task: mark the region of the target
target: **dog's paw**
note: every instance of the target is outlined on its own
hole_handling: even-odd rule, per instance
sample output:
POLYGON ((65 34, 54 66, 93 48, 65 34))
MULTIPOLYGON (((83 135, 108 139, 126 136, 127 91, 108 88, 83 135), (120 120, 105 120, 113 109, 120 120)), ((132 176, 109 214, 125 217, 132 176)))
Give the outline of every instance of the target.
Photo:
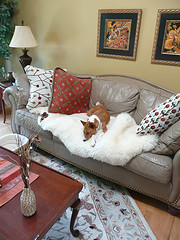
POLYGON ((48 113, 47 112, 43 112, 40 116, 41 116, 40 122, 44 120, 44 119, 48 117, 48 113))
POLYGON ((92 134, 91 145, 93 147, 94 147, 96 143, 95 138, 94 134, 93 136, 92 134))
POLYGON ((95 141, 92 141, 91 144, 92 147, 94 147, 96 143, 95 141))

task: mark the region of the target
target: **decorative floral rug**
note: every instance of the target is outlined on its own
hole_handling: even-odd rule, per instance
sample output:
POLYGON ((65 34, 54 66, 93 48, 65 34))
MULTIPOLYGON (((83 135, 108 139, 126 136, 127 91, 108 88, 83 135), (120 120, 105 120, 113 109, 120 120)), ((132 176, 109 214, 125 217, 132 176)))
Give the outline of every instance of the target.
POLYGON ((79 196, 81 200, 81 207, 75 223, 74 228, 79 230, 80 234, 78 238, 73 237, 70 231, 70 221, 72 212, 70 208, 64 213, 60 220, 56 222, 43 238, 43 240, 69 240, 73 239, 92 240, 157 240, 133 199, 125 188, 100 178, 88 173, 65 162, 46 153, 38 151, 40 152, 32 152, 32 158, 36 161, 55 169, 72 177, 83 183, 83 188, 79 196))

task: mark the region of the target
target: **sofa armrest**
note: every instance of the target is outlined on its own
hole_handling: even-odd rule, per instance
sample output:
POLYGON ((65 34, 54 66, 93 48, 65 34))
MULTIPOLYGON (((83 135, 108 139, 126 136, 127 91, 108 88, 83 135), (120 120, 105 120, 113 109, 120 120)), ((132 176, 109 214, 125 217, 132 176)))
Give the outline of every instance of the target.
POLYGON ((11 108, 11 126, 12 132, 16 133, 17 132, 15 122, 15 113, 18 108, 18 91, 16 86, 11 86, 7 88, 6 88, 3 93, 3 99, 6 105, 11 108))
POLYGON ((11 96, 13 97, 15 102, 14 102, 16 106, 18 102, 18 91, 16 86, 11 86, 7 88, 6 88, 3 93, 3 99, 5 103, 7 106, 12 108, 12 104, 13 104, 10 97, 11 96))
POLYGON ((173 159, 173 163, 172 176, 172 186, 173 188, 169 198, 169 200, 173 202, 177 206, 180 208, 180 150, 178 151, 177 151, 173 159))
POLYGON ((180 120, 179 120, 176 122, 171 126, 164 132, 161 135, 159 139, 158 143, 155 148, 152 152, 153 153, 165 155, 175 155, 175 154, 179 149, 180 151, 180 120))

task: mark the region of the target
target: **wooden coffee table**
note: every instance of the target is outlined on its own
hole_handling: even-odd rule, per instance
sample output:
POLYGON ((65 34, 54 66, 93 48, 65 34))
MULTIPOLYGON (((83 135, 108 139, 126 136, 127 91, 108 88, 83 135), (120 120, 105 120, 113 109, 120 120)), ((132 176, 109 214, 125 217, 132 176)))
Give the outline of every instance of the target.
MULTIPOLYGON (((68 207, 70 207, 73 209, 71 218, 70 223, 70 230, 73 236, 77 237, 79 235, 79 231, 74 229, 74 225, 80 206, 79 192, 82 190, 83 185, 74 179, 68 176, 50 168, 42 165, 33 161, 32 160, 31 167, 31 171, 40 175, 31 185, 31 188, 34 192, 36 197, 37 205, 37 209, 36 213, 32 216, 28 218, 23 216, 21 212, 20 205, 20 198, 21 192, 8 202, 0 208, 0 239, 18 240, 22 239, 24 240, 41 239, 58 219, 59 219, 68 207)), ((0 155, 6 155, 5 159, 11 161, 11 160, 8 156, 14 157, 19 162, 19 157, 13 152, 2 147, 0 147, 0 155)))

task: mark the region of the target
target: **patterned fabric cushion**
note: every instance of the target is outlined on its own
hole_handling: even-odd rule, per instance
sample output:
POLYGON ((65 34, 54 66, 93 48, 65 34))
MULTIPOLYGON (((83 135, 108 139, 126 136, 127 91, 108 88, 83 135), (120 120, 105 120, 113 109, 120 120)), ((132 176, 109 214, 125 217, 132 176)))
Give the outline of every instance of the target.
POLYGON ((137 134, 144 134, 151 133, 149 134, 161 133, 174 123, 179 120, 180 116, 180 94, 179 94, 171 96, 168 100, 167 100, 161 104, 155 109, 148 113, 141 122, 137 130, 137 134))
POLYGON ((69 114, 86 112, 88 110, 90 97, 91 88, 92 80, 91 78, 81 78, 75 77, 61 69, 62 68, 57 68, 54 70, 53 91, 51 103, 49 108, 49 112, 56 113, 69 114))
POLYGON ((50 102, 51 98, 51 93, 53 77, 53 70, 46 70, 38 68, 29 65, 25 67, 25 71, 29 80, 30 84, 30 97, 26 106, 27 109, 30 110, 37 107, 48 106, 50 102))

